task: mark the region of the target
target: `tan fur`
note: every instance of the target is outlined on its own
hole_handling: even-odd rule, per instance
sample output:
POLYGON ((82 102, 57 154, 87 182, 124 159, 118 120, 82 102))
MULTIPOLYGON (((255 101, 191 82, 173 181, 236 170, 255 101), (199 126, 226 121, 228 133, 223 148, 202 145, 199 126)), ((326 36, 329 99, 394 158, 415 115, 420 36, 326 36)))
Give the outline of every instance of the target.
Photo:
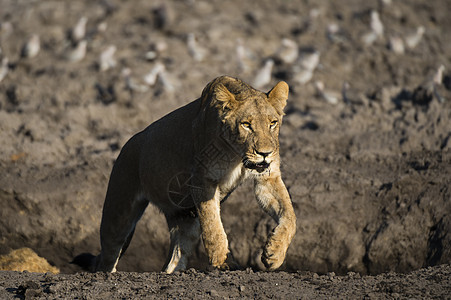
POLYGON ((262 255, 262 261, 269 270, 277 269, 283 263, 287 249, 295 233, 295 216, 289 195, 281 178, 278 135, 288 94, 288 85, 281 81, 267 94, 254 89, 239 79, 223 76, 215 79, 206 86, 200 98, 178 109, 152 124, 148 128, 132 137, 123 148, 113 168, 104 205, 101 227, 101 254, 96 257, 93 270, 114 272, 117 261, 127 248, 136 226, 149 201, 158 206, 165 215, 168 223, 171 239, 170 251, 164 270, 169 273, 186 268, 188 259, 201 236, 211 265, 221 269, 236 268, 229 250, 227 238, 220 218, 220 203, 240 184, 248 177, 255 182, 255 193, 259 204, 278 224, 269 238, 262 255))

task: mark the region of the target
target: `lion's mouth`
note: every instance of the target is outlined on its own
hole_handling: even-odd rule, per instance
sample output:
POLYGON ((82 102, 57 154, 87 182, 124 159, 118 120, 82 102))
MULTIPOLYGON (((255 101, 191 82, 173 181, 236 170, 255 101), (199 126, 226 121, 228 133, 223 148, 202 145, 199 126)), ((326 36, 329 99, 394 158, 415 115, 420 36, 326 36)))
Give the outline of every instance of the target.
POLYGON ((259 173, 261 173, 265 171, 270 165, 270 163, 265 161, 263 161, 256 163, 252 162, 247 160, 246 162, 245 160, 244 166, 249 169, 255 170, 259 173))

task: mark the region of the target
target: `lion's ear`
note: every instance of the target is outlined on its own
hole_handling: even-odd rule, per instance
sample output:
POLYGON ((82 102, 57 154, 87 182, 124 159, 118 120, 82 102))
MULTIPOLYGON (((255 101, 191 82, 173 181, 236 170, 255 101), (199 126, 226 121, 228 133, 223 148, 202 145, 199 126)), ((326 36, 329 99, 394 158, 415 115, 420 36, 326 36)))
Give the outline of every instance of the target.
POLYGON ((289 91, 289 87, 287 83, 283 81, 281 81, 272 88, 268 93, 268 101, 276 108, 277 112, 281 115, 284 115, 283 110, 286 105, 288 97, 289 91))
POLYGON ((235 98, 235 96, 222 84, 220 83, 215 86, 214 91, 214 97, 217 101, 217 105, 218 105, 223 109, 227 108, 229 109, 233 109, 238 103, 238 102, 235 98))

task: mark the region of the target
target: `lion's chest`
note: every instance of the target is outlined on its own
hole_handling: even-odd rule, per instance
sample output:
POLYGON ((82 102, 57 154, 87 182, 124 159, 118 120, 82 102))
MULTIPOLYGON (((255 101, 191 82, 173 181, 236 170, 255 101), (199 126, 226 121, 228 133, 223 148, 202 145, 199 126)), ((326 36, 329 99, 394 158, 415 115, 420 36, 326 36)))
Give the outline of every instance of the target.
POLYGON ((241 163, 236 166, 230 169, 225 175, 219 183, 219 188, 222 193, 227 194, 231 192, 240 184, 246 179, 247 172, 245 170, 242 163, 241 163))

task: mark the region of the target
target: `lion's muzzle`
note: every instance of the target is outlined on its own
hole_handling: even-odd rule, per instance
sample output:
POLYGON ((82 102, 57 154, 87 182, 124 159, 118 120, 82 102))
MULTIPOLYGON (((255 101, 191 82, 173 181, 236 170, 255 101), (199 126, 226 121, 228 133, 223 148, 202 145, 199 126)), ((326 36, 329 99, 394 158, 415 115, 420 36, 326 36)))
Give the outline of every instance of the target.
POLYGON ((268 169, 270 165, 270 162, 268 162, 265 160, 256 163, 248 160, 245 160, 244 165, 247 169, 255 170, 259 173, 261 173, 268 169))

